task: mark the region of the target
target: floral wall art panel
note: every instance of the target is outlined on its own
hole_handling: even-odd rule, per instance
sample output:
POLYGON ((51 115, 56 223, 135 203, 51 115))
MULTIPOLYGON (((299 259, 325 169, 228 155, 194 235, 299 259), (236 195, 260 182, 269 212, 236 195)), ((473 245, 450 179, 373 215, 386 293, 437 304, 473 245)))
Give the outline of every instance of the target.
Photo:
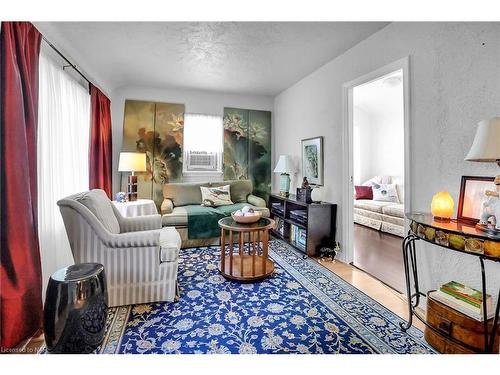
POLYGON ((271 112, 267 111, 257 111, 251 110, 249 113, 249 177, 253 182, 255 194, 267 200, 271 187, 271 112))
MULTIPOLYGON (((139 150, 143 152, 148 148, 145 144, 150 143, 146 137, 153 135, 154 127, 155 105, 151 102, 131 100, 127 100, 125 104, 122 151, 127 152, 138 152, 139 150)), ((151 172, 149 169, 149 162, 147 157, 148 165, 148 172, 136 172, 138 183, 138 198, 151 198, 152 191, 151 172)), ((127 173, 121 172, 121 191, 126 191, 127 173)))
POLYGON ((182 157, 184 116, 185 106, 181 104, 160 103, 132 100, 126 100, 125 104, 124 125, 124 133, 122 151, 143 152, 147 154, 147 172, 138 173, 138 188, 139 198, 152 198, 159 207, 163 199, 162 194, 162 184, 182 181, 182 157))
POLYGON ((232 108, 224 108, 224 180, 243 179, 251 179, 254 185, 254 194, 267 199, 270 192, 271 182, 271 112, 232 108))
POLYGON ((248 179, 248 134, 248 110, 237 109, 233 108, 224 108, 223 127, 224 125, 224 180, 248 179))
POLYGON ((156 146, 154 149, 153 184, 153 198, 159 206, 163 200, 162 185, 166 183, 178 182, 182 182, 183 150, 184 118, 184 114, 185 108, 184 104, 156 103, 156 107, 155 130, 157 135, 156 146))

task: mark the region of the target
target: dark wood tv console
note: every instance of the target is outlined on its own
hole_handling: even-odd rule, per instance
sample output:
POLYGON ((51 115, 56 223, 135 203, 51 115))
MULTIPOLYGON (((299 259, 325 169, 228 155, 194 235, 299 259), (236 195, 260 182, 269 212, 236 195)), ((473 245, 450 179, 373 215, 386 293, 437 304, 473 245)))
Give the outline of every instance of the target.
POLYGON ((297 200, 295 196, 283 197, 277 194, 270 194, 269 199, 269 209, 272 217, 277 223, 276 227, 272 232, 273 235, 285 241, 297 249, 309 256, 317 256, 321 247, 333 247, 335 242, 336 228, 336 219, 337 205, 325 202, 319 202, 307 203, 297 200), (296 241, 292 234, 298 231, 303 233, 302 244, 296 241), (305 215, 303 220, 299 221, 293 216, 294 211, 302 211, 305 215), (279 204, 282 210, 277 210, 273 204, 279 204))

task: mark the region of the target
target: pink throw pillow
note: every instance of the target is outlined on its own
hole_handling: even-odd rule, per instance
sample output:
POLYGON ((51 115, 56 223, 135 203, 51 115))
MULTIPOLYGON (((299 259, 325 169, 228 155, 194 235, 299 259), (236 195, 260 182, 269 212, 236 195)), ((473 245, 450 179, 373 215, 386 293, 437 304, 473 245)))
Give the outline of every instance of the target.
POLYGON ((373 191, 371 186, 355 186, 356 196, 356 200, 361 199, 373 200, 373 191))

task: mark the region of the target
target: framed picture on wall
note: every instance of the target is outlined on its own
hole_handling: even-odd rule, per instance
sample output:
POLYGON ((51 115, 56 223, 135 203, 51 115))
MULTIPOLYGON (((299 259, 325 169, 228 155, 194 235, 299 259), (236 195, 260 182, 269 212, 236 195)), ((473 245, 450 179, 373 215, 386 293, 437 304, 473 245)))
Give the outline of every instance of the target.
POLYGON ((482 210, 482 205, 486 198, 485 193, 486 190, 495 191, 494 177, 463 176, 462 175, 457 215, 457 219, 460 221, 472 224, 476 224, 480 218, 482 210))
POLYGON ((302 171, 303 177, 306 177, 310 184, 319 185, 323 185, 323 136, 318 137, 305 139, 301 140, 302 150, 302 171))

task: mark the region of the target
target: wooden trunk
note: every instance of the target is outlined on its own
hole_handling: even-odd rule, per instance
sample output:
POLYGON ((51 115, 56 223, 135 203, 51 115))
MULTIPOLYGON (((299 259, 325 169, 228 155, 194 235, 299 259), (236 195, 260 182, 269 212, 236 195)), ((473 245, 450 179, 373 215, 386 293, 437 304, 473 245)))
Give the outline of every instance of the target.
MULTIPOLYGON (((454 354, 464 354, 484 351, 484 327, 483 322, 478 321, 467 316, 431 298, 427 298, 427 323, 444 334, 441 335, 426 327, 424 333, 424 337, 429 344, 441 353, 454 354), (443 335, 448 335, 461 342, 474 348, 475 350, 469 349, 468 347, 455 343, 443 335)), ((499 340, 500 330, 497 326, 497 333, 494 344, 493 353, 499 353, 499 340)), ((489 332, 492 332, 493 318, 488 321, 489 332)))

